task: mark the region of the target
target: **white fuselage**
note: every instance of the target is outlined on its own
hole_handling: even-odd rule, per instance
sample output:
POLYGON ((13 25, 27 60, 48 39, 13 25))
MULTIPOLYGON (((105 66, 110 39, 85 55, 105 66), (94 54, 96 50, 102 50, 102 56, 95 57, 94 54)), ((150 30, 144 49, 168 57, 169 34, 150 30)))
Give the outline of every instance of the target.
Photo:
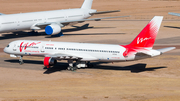
MULTIPOLYGON (((19 41, 14 41, 9 44, 9 46, 4 49, 4 52, 18 56, 24 55, 39 56, 45 56, 45 57, 50 55, 51 57, 60 55, 61 54, 66 54, 70 56, 72 55, 73 56, 82 57, 81 61, 97 61, 95 60, 102 61, 124 61, 126 60, 122 53, 124 53, 126 49, 123 47, 119 45, 98 44, 80 43, 62 42, 58 42, 42 41, 18 40, 19 41)), ((66 59, 65 57, 64 59, 66 59)))
POLYGON ((89 13, 91 12, 95 12, 95 10, 89 9, 83 9, 77 8, 79 9, 68 9, 62 10, 46 11, 38 12, 26 13, 12 14, 4 15, 0 15, 0 32, 9 32, 25 30, 36 30, 40 29, 40 28, 33 26, 39 23, 45 23, 58 22, 65 21, 78 20, 87 18, 91 16, 89 13))
POLYGON ((75 59, 73 60, 79 59, 82 61, 128 61, 142 59, 156 56, 160 55, 161 53, 162 52, 151 49, 138 48, 134 48, 130 54, 131 55, 126 56, 125 54, 130 50, 125 47, 120 45, 100 44, 81 43, 65 42, 59 42, 43 41, 23 40, 12 41, 7 47, 4 48, 4 52, 5 52, 12 55, 19 56, 27 55, 34 56, 38 56, 51 57, 61 60, 75 59), (147 56, 148 55, 143 56, 137 56, 137 54, 139 51, 149 55, 147 56))

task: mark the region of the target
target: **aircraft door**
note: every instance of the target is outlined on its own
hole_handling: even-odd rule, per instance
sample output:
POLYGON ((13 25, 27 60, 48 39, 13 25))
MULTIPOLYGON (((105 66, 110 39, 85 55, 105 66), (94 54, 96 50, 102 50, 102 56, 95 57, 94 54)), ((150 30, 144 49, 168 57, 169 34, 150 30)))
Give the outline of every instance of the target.
POLYGON ((67 21, 68 19, 68 15, 65 11, 63 15, 64 16, 64 20, 67 21))
POLYGON ((45 52, 45 45, 43 43, 40 50, 42 54, 43 53, 45 52))
POLYGON ((13 51, 17 51, 17 43, 14 43, 13 51))
POLYGON ((20 26, 20 21, 18 17, 17 19, 17 29, 18 27, 17 31, 18 30, 20 26))
POLYGON ((1 29, 1 21, 0 23, 0 31, 1 29))

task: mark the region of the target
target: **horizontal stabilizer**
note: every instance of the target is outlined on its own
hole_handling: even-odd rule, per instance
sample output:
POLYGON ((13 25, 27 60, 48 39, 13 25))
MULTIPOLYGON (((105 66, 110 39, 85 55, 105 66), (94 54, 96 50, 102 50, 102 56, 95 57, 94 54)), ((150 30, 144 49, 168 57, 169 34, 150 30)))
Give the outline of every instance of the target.
POLYGON ((159 52, 164 53, 171 50, 175 49, 177 47, 169 47, 167 48, 159 49, 156 51, 161 51, 159 52))
POLYGON ((170 15, 179 16, 180 18, 180 13, 176 13, 171 12, 167 13, 170 15))
POLYGON ((120 12, 120 10, 115 10, 111 11, 102 11, 93 13, 89 13, 90 15, 99 14, 112 13, 116 12, 120 12))

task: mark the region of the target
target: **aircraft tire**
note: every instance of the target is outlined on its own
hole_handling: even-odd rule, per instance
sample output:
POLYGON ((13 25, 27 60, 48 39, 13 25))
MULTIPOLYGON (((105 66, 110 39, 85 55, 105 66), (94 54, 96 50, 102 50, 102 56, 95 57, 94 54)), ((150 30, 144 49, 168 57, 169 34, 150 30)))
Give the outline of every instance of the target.
POLYGON ((21 65, 25 63, 23 62, 18 63, 21 65))
POLYGON ((70 72, 71 68, 70 66, 66 68, 68 69, 66 70, 69 70, 70 72))
POLYGON ((77 70, 77 67, 71 67, 70 70, 73 71, 77 70))

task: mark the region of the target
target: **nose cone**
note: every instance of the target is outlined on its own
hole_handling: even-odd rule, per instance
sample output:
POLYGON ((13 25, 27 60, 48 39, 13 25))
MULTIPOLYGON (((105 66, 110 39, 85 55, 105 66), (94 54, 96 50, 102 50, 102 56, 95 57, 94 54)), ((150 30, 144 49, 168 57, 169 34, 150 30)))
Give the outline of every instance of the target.
POLYGON ((10 51, 8 47, 5 47, 4 50, 5 53, 10 54, 10 51))
POLYGON ((6 53, 8 53, 7 48, 6 46, 4 49, 5 54, 6 53))

